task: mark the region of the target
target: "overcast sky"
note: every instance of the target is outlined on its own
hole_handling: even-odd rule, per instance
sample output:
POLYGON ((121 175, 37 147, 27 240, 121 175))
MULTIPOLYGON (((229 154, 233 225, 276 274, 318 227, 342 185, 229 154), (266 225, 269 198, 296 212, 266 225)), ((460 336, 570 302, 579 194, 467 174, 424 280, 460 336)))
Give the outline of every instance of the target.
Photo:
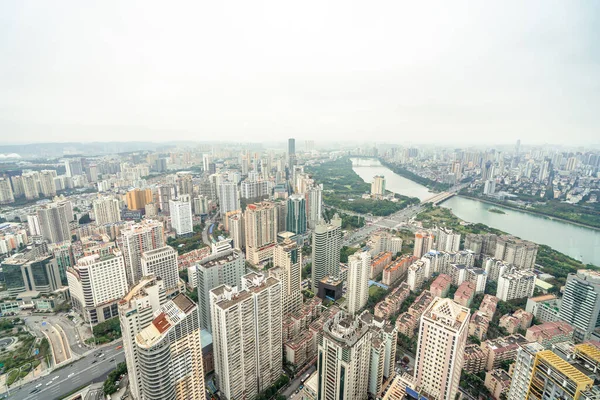
POLYGON ((0 2, 0 138, 3 143, 18 142, 133 140, 202 140, 271 141, 290 137, 319 140, 370 139, 377 142, 478 143, 508 143, 521 139, 523 143, 600 144, 600 1, 473 1, 469 2, 363 1, 219 1, 171 2, 95 1, 11 1, 0 2))

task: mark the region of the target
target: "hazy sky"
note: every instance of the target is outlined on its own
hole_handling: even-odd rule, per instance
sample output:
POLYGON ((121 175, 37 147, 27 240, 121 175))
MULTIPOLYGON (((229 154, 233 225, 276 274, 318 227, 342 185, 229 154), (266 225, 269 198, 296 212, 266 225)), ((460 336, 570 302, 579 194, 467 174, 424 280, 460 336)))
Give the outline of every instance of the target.
POLYGON ((291 137, 320 140, 369 139, 380 142, 499 143, 511 142, 587 144, 600 142, 600 1, 472 1, 468 2, 362 1, 197 1, 193 2, 73 1, 13 1, 0 2, 0 141, 8 142, 140 140, 203 140, 270 141, 291 137))

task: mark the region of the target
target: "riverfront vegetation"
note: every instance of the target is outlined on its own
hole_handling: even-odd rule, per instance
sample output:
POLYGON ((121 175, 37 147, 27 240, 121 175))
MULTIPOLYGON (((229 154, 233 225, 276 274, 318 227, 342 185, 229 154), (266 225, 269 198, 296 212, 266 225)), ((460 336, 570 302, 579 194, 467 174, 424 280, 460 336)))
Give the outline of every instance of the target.
POLYGON ((419 175, 397 164, 391 163, 379 158, 380 163, 384 166, 390 169, 395 173, 399 175, 412 181, 422 185, 434 191, 441 192, 448 190, 451 186, 450 184, 442 183, 419 175))
POLYGON ((506 214, 505 212, 499 209, 495 208, 492 208, 488 210, 490 212, 500 214, 506 214))
POLYGON ((361 195, 370 193, 371 183, 365 183, 360 176, 353 171, 351 162, 348 157, 326 162, 319 165, 305 167, 306 172, 312 175, 313 179, 318 183, 322 183, 324 188, 323 195, 323 200, 326 205, 338 209, 342 209, 362 214, 366 214, 370 213, 376 216, 387 216, 405 208, 410 205, 420 203, 419 199, 400 195, 396 196, 397 201, 368 199, 363 199, 361 195))
POLYGON ((600 228, 600 203, 572 204, 553 199, 545 199, 535 196, 529 196, 525 198, 520 194, 518 199, 527 203, 522 205, 513 201, 503 201, 490 197, 477 194, 467 189, 462 189, 459 194, 462 196, 500 205, 511 208, 515 208, 524 211, 562 219, 568 221, 596 228, 600 228))
MULTIPOLYGON (((554 286, 550 291, 558 291, 560 287, 566 282, 566 278, 569 273, 574 273, 579 269, 600 269, 590 264, 585 264, 545 245, 539 245, 536 264, 540 265, 543 272, 553 275, 555 278, 547 281, 554 286)), ((445 226, 464 235, 468 233, 482 234, 487 233, 491 233, 499 235, 507 233, 480 223, 474 224, 466 223, 454 215, 451 210, 443 207, 431 206, 426 206, 428 207, 414 218, 422 223, 424 228, 433 228, 437 226, 445 226)))

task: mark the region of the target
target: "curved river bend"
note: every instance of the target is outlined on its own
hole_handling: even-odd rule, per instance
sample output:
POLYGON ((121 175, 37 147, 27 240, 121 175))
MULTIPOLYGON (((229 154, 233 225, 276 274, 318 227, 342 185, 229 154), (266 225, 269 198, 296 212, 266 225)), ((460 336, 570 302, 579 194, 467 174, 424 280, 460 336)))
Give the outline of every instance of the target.
MULTIPOLYGON (((584 263, 589 263, 600 266, 600 231, 548 218, 538 215, 506 208, 459 196, 454 196, 440 205, 450 208, 457 217, 469 222, 484 224, 534 242, 547 245, 584 263), (490 212, 491 208, 502 209, 506 214, 501 214, 490 212)), ((364 159, 352 158, 353 169, 365 182, 370 183, 375 175, 384 175, 386 179, 386 189, 406 196, 417 197, 422 200, 433 196, 426 187, 409 180, 396 174, 379 163, 378 159, 364 159)))

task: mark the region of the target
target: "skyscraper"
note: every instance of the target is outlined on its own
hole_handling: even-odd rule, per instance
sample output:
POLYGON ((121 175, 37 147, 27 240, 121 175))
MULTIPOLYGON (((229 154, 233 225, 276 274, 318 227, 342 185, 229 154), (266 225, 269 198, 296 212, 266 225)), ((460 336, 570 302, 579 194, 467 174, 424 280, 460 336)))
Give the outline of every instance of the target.
POLYGON ((527 400, 527 394, 529 386, 534 365, 535 357, 536 353, 544 350, 543 346, 536 342, 523 344, 517 351, 510 389, 507 398, 509 400, 527 400))
POLYGON ((434 241, 434 237, 431 233, 427 232, 417 232, 415 235, 414 245, 413 256, 417 258, 420 258, 427 253, 433 248, 434 241))
POLYGON ((326 276, 330 276, 335 279, 339 279, 340 271, 341 232, 341 218, 336 214, 328 225, 323 221, 317 224, 313 232, 312 243, 312 289, 315 294, 318 288, 318 283, 326 276))
POLYGON ((437 230, 437 239, 436 250, 440 251, 451 252, 453 253, 459 251, 461 234, 455 233, 450 229, 444 228, 442 227, 437 230))
POLYGON ((287 238, 283 242, 276 245, 273 258, 274 268, 269 269, 269 276, 273 276, 282 282, 282 293, 283 313, 287 314, 295 312, 301 308, 303 299, 301 282, 302 258, 302 253, 297 243, 287 238))
POLYGON ((375 197, 376 198, 382 198, 385 194, 386 189, 385 188, 385 177, 380 175, 376 175, 378 176, 374 176, 373 181, 371 185, 371 195, 375 197))
POLYGON ((8 204, 14 202, 14 197, 10 181, 6 178, 1 177, 0 180, 0 204, 8 204))
POLYGON ((306 194, 307 216, 307 224, 310 229, 314 229, 317 224, 322 218, 322 196, 323 184, 313 185, 309 187, 306 194))
POLYGON ((130 191, 126 193, 126 200, 127 206, 129 210, 140 210, 144 209, 145 205, 151 203, 153 199, 152 198, 152 191, 149 189, 141 189, 137 188, 130 191))
POLYGON ((290 173, 294 170, 294 166, 296 165, 295 142, 295 138, 289 138, 288 141, 288 165, 290 173))
POLYGON ((470 312, 468 308, 461 306, 449 299, 436 297, 427 308, 421 318, 416 356, 415 377, 418 386, 429 395, 425 397, 440 400, 451 400, 455 399, 458 389, 464 358, 464 349, 467 342, 470 312))
POLYGON ((218 184, 218 190, 219 208, 221 216, 225 216, 228 212, 233 211, 240 209, 240 204, 239 193, 237 183, 230 181, 223 181, 218 184))
POLYGON ((145 276, 118 304, 119 316, 123 341, 123 349, 128 370, 129 382, 129 386, 134 399, 141 399, 140 387, 141 377, 140 367, 137 354, 137 347, 135 344, 135 338, 137 334, 152 323, 154 314, 166 300, 164 288, 162 280, 153 276, 145 276))
POLYGON ((216 380, 222 398, 229 400, 246 398, 251 399, 273 384, 281 374, 282 360, 282 308, 281 283, 273 277, 265 278, 262 274, 250 273, 242 278, 241 290, 227 285, 220 286, 210 291, 210 302, 212 311, 213 341, 216 380))
POLYGON ((164 287, 168 294, 172 293, 179 285, 179 274, 177 260, 177 253, 170 245, 143 252, 141 256, 141 264, 142 276, 154 275, 162 280, 164 287))
POLYGON ((368 325, 360 317, 347 314, 343 312, 339 312, 332 318, 325 322, 322 332, 322 338, 319 342, 317 361, 318 387, 318 399, 325 400, 336 400, 349 399, 358 400, 367 399, 368 394, 371 348, 370 343, 373 335, 368 325))
POLYGON ((306 213, 306 202, 304 196, 298 194, 294 194, 289 197, 287 202, 286 225, 286 230, 293 233, 301 235, 305 233, 307 228, 306 213))
POLYGON ((127 292, 127 284, 124 261, 122 254, 119 250, 114 250, 110 256, 101 257, 97 254, 80 258, 75 267, 67 270, 67 279, 74 309, 81 314, 83 319, 93 324, 99 323, 118 315, 118 308, 117 303, 127 292))
POLYGON ((108 196, 96 199, 93 203, 93 207, 95 219, 97 225, 102 225, 117 222, 121 220, 121 216, 120 209, 119 200, 108 196))
POLYGON ((353 315, 357 314, 367 303, 368 299, 368 286, 371 258, 369 252, 363 251, 351 255, 348 260, 347 295, 347 302, 348 312, 353 315))
POLYGON ((72 177, 83 174, 83 170, 81 160, 80 158, 75 158, 73 159, 66 159, 64 162, 65 166, 66 174, 68 177, 72 177))
POLYGON ((146 219, 140 223, 131 225, 121 231, 122 248, 125 260, 126 272, 127 280, 130 286, 135 285, 142 276, 141 263, 141 256, 143 252, 151 250, 165 246, 163 231, 163 226, 161 222, 146 219))
POLYGON ((221 285, 240 287, 242 277, 245 273, 245 261, 244 254, 238 249, 232 249, 203 258, 196 265, 196 269, 198 298, 200 319, 201 328, 212 332, 211 316, 210 293, 211 290, 221 285))
POLYGON ((42 236, 42 238, 46 240, 50 243, 56 243, 64 241, 71 240, 71 233, 69 224, 73 219, 72 205, 70 201, 64 201, 47 204, 41 207, 37 210, 37 214, 42 236))
POLYGON ((178 200, 169 200, 169 207, 171 219, 171 226, 178 236, 182 236, 191 235, 193 232, 193 220, 191 207, 191 203, 189 202, 178 200))
POLYGON ((54 183, 54 179, 57 175, 55 170, 42 170, 39 174, 39 180, 41 192, 44 197, 51 197, 56 196, 56 188, 54 183))
POLYGON ((568 274, 561 305, 559 309, 559 318, 575 327, 574 336, 579 340, 588 339, 595 329, 600 328, 600 273, 592 270, 578 270, 576 274, 568 274))
POLYGON ((186 195, 192 196, 194 191, 193 188, 193 180, 192 182, 193 174, 189 171, 181 171, 176 173, 177 185, 177 196, 181 196, 186 195))
POLYGON ((256 265, 269 259, 272 258, 273 252, 277 237, 277 210, 274 203, 270 202, 262 202, 248 205, 244 215, 244 219, 246 252, 248 261, 256 265))
POLYGON ((138 357, 135 369, 139 368, 139 389, 143 399, 154 400, 170 399, 179 400, 202 400, 206 398, 202 358, 202 349, 200 337, 200 328, 196 304, 184 294, 179 294, 162 306, 152 322, 135 336, 136 353, 138 357))

